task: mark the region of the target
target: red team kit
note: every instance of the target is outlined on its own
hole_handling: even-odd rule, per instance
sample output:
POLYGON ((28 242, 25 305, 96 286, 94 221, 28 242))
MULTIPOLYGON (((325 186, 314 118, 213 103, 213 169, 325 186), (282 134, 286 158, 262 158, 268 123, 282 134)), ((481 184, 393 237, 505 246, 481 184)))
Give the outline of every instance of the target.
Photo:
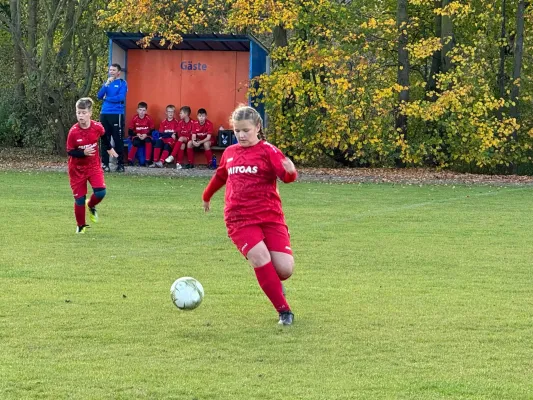
POLYGON ((205 201, 209 200, 217 190, 226 184, 224 214, 229 236, 244 256, 258 243, 264 239, 269 250, 292 254, 289 238, 281 201, 277 188, 277 177, 285 183, 296 181, 297 174, 288 174, 281 163, 285 157, 281 151, 266 141, 260 141, 257 145, 250 147, 243 147, 238 144, 230 146, 224 151, 214 179, 206 189, 203 197, 205 201))
MULTIPOLYGON (((194 165, 194 147, 187 144, 194 139, 197 141, 201 141, 207 138, 207 135, 211 135, 210 146, 215 144, 214 126, 212 122, 206 119, 204 123, 190 119, 189 121, 172 119, 164 119, 159 126, 159 139, 153 143, 152 133, 155 129, 155 125, 150 115, 146 114, 142 119, 136 114, 132 119, 129 126, 130 135, 133 144, 128 154, 128 161, 132 164, 138 148, 141 143, 140 135, 147 135, 144 141, 146 160, 149 162, 162 163, 168 160, 176 161, 178 165, 184 161, 185 152, 187 153, 188 165, 194 165)), ((205 156, 207 165, 210 165, 213 153, 210 148, 205 148, 205 156)))
POLYGON ((75 124, 69 132, 67 140, 67 152, 78 149, 83 150, 87 148, 94 148, 96 151, 95 155, 90 157, 69 157, 68 164, 70 183, 74 197, 77 198, 87 195, 87 181, 94 187, 105 187, 104 177, 98 145, 99 138, 104 136, 105 131, 103 126, 99 122, 91 121, 89 128, 85 129, 81 128, 79 124, 75 124))

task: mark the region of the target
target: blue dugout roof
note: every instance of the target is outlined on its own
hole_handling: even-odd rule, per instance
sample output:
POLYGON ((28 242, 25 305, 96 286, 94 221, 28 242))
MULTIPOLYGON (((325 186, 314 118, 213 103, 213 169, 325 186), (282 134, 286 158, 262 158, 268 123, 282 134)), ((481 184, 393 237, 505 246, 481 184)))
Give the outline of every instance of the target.
MULTIPOLYGON (((251 35, 219 34, 220 33, 202 34, 193 33, 182 35, 183 41, 173 46, 172 50, 191 50, 214 51, 226 51, 249 52, 252 47, 257 47, 268 54, 268 49, 255 38, 251 35)), ((125 50, 136 49, 168 50, 167 46, 162 46, 159 44, 161 37, 153 38, 148 47, 143 47, 137 43, 141 39, 146 35, 141 33, 119 32, 107 32, 108 38, 125 50)))

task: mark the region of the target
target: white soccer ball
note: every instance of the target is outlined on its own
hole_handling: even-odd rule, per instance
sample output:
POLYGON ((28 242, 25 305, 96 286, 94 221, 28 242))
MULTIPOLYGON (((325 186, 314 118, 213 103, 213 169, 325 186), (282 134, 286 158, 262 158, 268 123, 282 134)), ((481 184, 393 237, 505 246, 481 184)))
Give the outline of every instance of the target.
POLYGON ((171 299, 175 306, 182 310, 191 310, 197 308, 202 302, 204 295, 204 291, 203 287, 199 281, 191 277, 183 277, 176 280, 172 285, 170 289, 171 299))

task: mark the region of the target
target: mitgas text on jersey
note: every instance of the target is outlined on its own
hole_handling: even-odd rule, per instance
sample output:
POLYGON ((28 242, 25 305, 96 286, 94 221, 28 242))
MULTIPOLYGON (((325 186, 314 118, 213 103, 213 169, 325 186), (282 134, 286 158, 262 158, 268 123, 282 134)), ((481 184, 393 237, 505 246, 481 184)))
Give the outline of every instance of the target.
POLYGON ((237 173, 250 173, 255 174, 259 171, 257 166, 235 166, 227 169, 229 175, 237 173))
POLYGON ((79 149, 82 149, 93 148, 97 146, 97 143, 94 143, 90 144, 78 146, 79 149))

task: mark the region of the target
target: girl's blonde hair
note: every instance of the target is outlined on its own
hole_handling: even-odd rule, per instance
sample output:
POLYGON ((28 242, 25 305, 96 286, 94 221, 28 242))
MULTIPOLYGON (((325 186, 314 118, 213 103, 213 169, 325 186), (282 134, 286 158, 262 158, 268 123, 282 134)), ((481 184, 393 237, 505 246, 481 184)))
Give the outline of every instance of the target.
POLYGON ((85 98, 80 98, 76 103, 76 109, 87 109, 90 111, 92 111, 93 104, 94 104, 93 100, 89 97, 83 97, 85 98))
POLYGON ((265 138, 263 127, 263 120, 261 116, 255 108, 241 104, 234 110, 231 116, 230 121, 231 125, 235 122, 244 120, 251 121, 255 126, 259 125, 260 129, 259 130, 259 138, 264 140, 265 138))

